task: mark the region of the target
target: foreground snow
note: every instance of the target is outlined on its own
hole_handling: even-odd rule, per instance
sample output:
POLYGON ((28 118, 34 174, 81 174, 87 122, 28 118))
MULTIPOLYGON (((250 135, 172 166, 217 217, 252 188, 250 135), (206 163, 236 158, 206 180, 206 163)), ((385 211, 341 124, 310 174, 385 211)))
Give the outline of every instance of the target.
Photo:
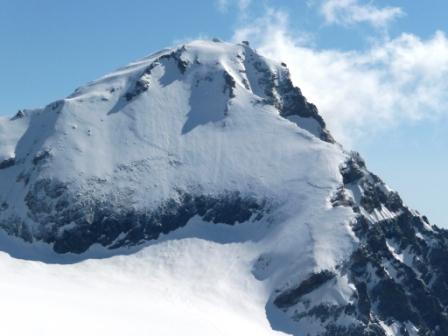
POLYGON ((135 254, 104 259, 94 259, 72 264, 52 264, 14 259, 4 253, 0 253, 0 317, 0 334, 8 335, 116 335, 285 335, 272 331, 266 318, 265 303, 269 295, 264 283, 256 280, 250 272, 250 264, 255 256, 251 244, 221 244, 194 238, 166 241, 146 248, 135 254))

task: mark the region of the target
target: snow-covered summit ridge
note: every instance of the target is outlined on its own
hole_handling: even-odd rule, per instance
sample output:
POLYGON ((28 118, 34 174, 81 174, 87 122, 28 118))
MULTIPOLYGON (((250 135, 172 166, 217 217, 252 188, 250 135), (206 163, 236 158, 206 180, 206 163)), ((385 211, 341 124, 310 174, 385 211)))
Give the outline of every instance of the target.
MULTIPOLYGON (((255 102, 266 104, 272 104, 279 109, 282 116, 291 118, 303 128, 320 137, 330 140, 331 138, 325 128, 325 123, 319 115, 315 106, 307 102, 301 94, 300 89, 293 87, 288 70, 285 64, 278 64, 259 55, 245 43, 237 45, 218 41, 197 40, 181 46, 161 51, 129 65, 83 87, 76 90, 68 99, 82 100, 99 98, 103 100, 115 98, 117 103, 109 113, 113 113, 124 107, 126 103, 149 90, 152 80, 159 80, 162 86, 170 84, 175 81, 180 81, 193 87, 198 88, 201 81, 212 81, 214 76, 223 75, 225 83, 222 89, 233 99, 238 93, 242 96, 252 95, 255 102), (164 71, 163 77, 158 78, 157 71, 164 71), (297 117, 305 118, 305 120, 298 119, 297 117), (307 120, 310 116, 314 120, 307 120)), ((210 116, 212 121, 219 116, 210 116)))

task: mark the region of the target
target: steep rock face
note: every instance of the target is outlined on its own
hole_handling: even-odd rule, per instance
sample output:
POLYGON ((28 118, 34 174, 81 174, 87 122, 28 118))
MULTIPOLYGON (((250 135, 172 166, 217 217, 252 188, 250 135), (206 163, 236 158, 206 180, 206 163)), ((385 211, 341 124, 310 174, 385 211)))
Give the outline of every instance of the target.
POLYGON ((59 253, 65 253, 69 252, 80 253, 84 252, 93 244, 98 243, 111 249, 139 244, 156 239, 162 234, 168 233, 186 225, 189 220, 195 216, 199 216, 209 223, 221 223, 233 225, 251 220, 259 220, 268 209, 265 202, 259 201, 252 197, 240 195, 238 191, 214 195, 193 195, 180 192, 174 197, 165 201, 156 208, 149 211, 145 209, 135 209, 127 207, 124 201, 102 200, 92 199, 88 194, 82 195, 78 194, 76 198, 69 192, 70 186, 46 179, 38 181, 27 195, 25 200, 28 208, 30 217, 37 223, 50 223, 50 225, 42 225, 39 236, 47 242, 52 243, 55 251, 59 253), (59 223, 63 225, 53 225, 59 223))
POLYGON ((53 253, 83 256, 98 248, 118 255, 129 248, 164 239, 194 223, 202 222, 200 238, 243 245, 254 252, 252 275, 265 285, 270 298, 266 305, 267 317, 274 329, 297 335, 447 335, 448 296, 447 232, 430 225, 426 218, 407 208, 399 196, 368 170, 359 153, 347 153, 331 136, 317 110, 292 83, 286 66, 266 59, 244 44, 234 45, 217 41, 196 41, 180 47, 161 51, 78 89, 70 96, 37 110, 23 110, 11 119, 0 118, 0 228, 11 236, 19 237, 29 244, 46 242, 53 253), (211 227, 222 233, 218 238, 209 232, 211 227))
POLYGON ((434 226, 430 226, 427 219, 406 207, 397 193, 391 190, 375 175, 368 171, 364 162, 358 153, 352 152, 341 168, 343 182, 331 199, 333 206, 340 207, 351 207, 356 215, 351 227, 358 240, 358 244, 350 256, 333 269, 311 274, 307 279, 294 287, 284 290, 274 298, 274 304, 288 315, 306 330, 306 325, 318 321, 320 331, 315 331, 314 335, 446 335, 448 331, 448 283, 447 272, 448 232, 434 226), (338 293, 339 298, 333 293, 338 293))

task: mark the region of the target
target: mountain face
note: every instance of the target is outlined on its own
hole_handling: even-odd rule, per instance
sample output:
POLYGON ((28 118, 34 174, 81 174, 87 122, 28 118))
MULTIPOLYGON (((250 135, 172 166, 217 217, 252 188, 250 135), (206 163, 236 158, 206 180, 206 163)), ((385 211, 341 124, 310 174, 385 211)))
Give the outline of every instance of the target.
MULTIPOLYGON (((292 83, 286 65, 273 62, 259 55, 245 43, 236 45, 215 41, 196 41, 176 48, 163 50, 78 89, 70 96, 40 109, 21 111, 11 119, 0 119, 0 227, 10 240, 20 244, 21 254, 39 260, 35 247, 43 248, 57 260, 82 259, 128 254, 165 242, 190 238, 215 243, 207 253, 237 246, 248 259, 248 272, 267 294, 260 300, 271 328, 284 334, 321 336, 354 335, 384 336, 395 335, 448 335, 448 232, 429 224, 427 219, 404 205, 399 195, 368 170, 360 154, 345 151, 331 136, 317 110, 292 83)), ((4 243, 0 248, 13 256, 18 253, 4 243)), ((215 258, 231 258, 232 254, 222 256, 218 253, 215 258)), ((199 254, 196 259, 207 258, 206 254, 199 254)))

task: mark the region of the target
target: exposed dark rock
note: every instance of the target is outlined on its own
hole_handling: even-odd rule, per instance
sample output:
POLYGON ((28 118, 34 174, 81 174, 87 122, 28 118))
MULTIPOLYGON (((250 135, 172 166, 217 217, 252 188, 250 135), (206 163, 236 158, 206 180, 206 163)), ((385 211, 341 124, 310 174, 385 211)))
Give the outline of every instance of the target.
POLYGON ((308 102, 304 96, 299 88, 294 86, 290 78, 288 74, 281 76, 276 87, 276 88, 280 94, 281 99, 279 109, 280 107, 280 113, 283 117, 287 117, 293 115, 297 115, 304 118, 313 118, 318 122, 322 129, 325 129, 326 125, 322 117, 320 116, 316 107, 314 104, 308 102))
POLYGON ((25 113, 21 110, 17 110, 19 111, 10 119, 12 121, 24 118, 25 117, 25 113))
POLYGON ((129 101, 133 99, 149 89, 150 83, 148 78, 142 77, 136 81, 134 87, 132 91, 126 93, 125 96, 126 100, 129 101))
POLYGON ((30 178, 30 173, 28 172, 23 171, 21 172, 20 172, 16 179, 17 182, 22 182, 26 185, 28 185, 30 178))
MULTIPOLYGON (((334 278, 345 277, 354 286, 353 303, 337 305, 321 302, 306 302, 295 297, 292 290, 278 295, 274 303, 293 319, 299 321, 303 318, 316 318, 325 330, 318 336, 351 335, 386 335, 384 328, 378 321, 388 325, 394 324, 401 336, 408 336, 412 334, 409 328, 415 326, 418 330, 418 335, 437 336, 448 335, 448 234, 446 230, 430 226, 427 219, 411 211, 404 205, 398 193, 389 190, 379 177, 369 172, 359 154, 352 152, 340 170, 342 175, 344 184, 338 188, 331 198, 333 206, 349 206, 358 214, 351 228, 360 242, 351 255, 332 273, 334 278), (372 213, 375 209, 380 210, 387 209, 395 215, 387 218, 374 220, 364 213, 372 213), (359 190, 361 196, 357 201, 347 196, 347 190, 359 190), (338 323, 338 319, 344 317, 355 321, 350 325, 338 323)), ((320 286, 310 286, 310 292, 316 292, 313 297, 319 297, 320 286)))
POLYGON ((370 318, 371 304, 367 291, 367 286, 365 282, 356 282, 355 284, 357 292, 357 308, 362 322, 366 323, 368 322, 370 318))
POLYGON ((326 142, 332 143, 336 143, 335 139, 334 139, 329 130, 325 129, 323 129, 320 135, 320 139, 326 142))
POLYGON ((44 161, 50 157, 51 155, 49 151, 44 150, 39 152, 34 156, 33 161, 32 161, 34 165, 36 165, 43 161, 44 161))
POLYGON ((334 321, 338 319, 342 313, 349 311, 349 315, 353 311, 349 305, 345 306, 341 306, 326 304, 320 304, 311 308, 311 309, 305 312, 297 314, 293 317, 295 320, 299 320, 305 317, 313 317, 317 319, 322 323, 326 322, 330 319, 334 321))
POLYGON ((16 162, 15 158, 8 158, 8 159, 1 161, 0 162, 0 170, 3 169, 5 169, 14 166, 16 162))
POLYGON ((33 237, 26 224, 19 218, 16 216, 12 215, 8 217, 7 216, 6 220, 0 221, 0 229, 1 229, 7 234, 12 236, 19 237, 25 241, 27 242, 31 242, 33 241, 33 237))
POLYGON ((235 193, 218 197, 204 196, 195 197, 184 193, 180 200, 169 200, 150 213, 128 210, 113 211, 106 203, 93 208, 93 212, 90 219, 75 216, 74 220, 78 224, 75 230, 64 230, 60 236, 55 236, 54 247, 55 251, 60 253, 71 252, 79 253, 83 252, 95 242, 115 248, 125 245, 133 245, 158 238, 161 233, 168 233, 186 225, 191 218, 196 215, 202 216, 205 221, 216 223, 222 223, 231 225, 249 220, 253 214, 259 213, 261 209, 260 205, 253 200, 243 198, 235 193), (120 234, 125 235, 117 240, 120 234))
POLYGON ((423 220, 413 215, 408 211, 404 211, 397 218, 383 221, 369 226, 367 232, 358 236, 366 239, 359 249, 352 255, 350 262, 350 273, 355 282, 361 283, 373 283, 369 287, 357 285, 358 299, 358 304, 368 298, 375 303, 375 309, 371 312, 385 321, 411 322, 421 329, 423 335, 426 329, 428 335, 444 335, 448 329, 448 319, 446 313, 446 305, 440 299, 447 296, 447 278, 437 270, 437 265, 432 262, 430 256, 434 250, 416 237, 416 232, 432 236, 433 234, 422 226, 415 223, 423 220), (414 262, 410 265, 404 263, 399 260, 391 253, 386 241, 400 243, 400 250, 405 249, 414 255, 414 260, 425 260, 424 264, 429 267, 423 267, 419 264, 414 262), (374 271, 380 280, 376 282, 369 278, 368 268, 374 271), (435 286, 435 282, 445 284, 439 293, 435 286), (396 277, 390 277, 390 269, 397 275, 396 277), (428 279, 424 273, 432 274, 428 279))
POLYGON ((277 307, 282 308, 287 308, 294 305, 298 303, 301 298, 302 297, 307 294, 310 293, 324 284, 335 277, 335 274, 326 270, 321 272, 313 274, 299 285, 297 287, 287 290, 283 292, 275 298, 274 303, 277 307))
POLYGON ((382 202, 384 194, 372 183, 365 181, 367 182, 362 183, 362 187, 363 193, 360 204, 368 213, 372 213, 376 209, 381 210, 383 202, 382 202))
POLYGON ((4 211, 8 209, 9 208, 9 204, 8 203, 4 201, 4 202, 1 203, 0 207, 0 211, 4 211))
POLYGON ((55 101, 46 106, 46 109, 51 109, 53 111, 60 111, 65 103, 64 100, 58 100, 56 101, 55 101))
POLYGON ((377 324, 374 323, 367 326, 361 326, 363 325, 355 326, 357 325, 347 327, 334 324, 328 325, 326 332, 321 336, 386 336, 386 334, 381 327, 377 324))
POLYGON ((128 207, 124 204, 116 204, 109 201, 93 199, 85 195, 81 197, 72 193, 67 185, 56 180, 42 179, 33 184, 25 198, 26 204, 29 210, 29 217, 42 228, 37 238, 49 243, 54 243, 54 250, 59 253, 71 252, 76 253, 81 253, 85 251, 93 244, 98 243, 109 248, 134 245, 158 238, 160 234, 165 234, 186 225, 191 218, 197 215, 207 222, 233 225, 251 220, 260 220, 267 207, 266 201, 256 199, 251 196, 245 196, 237 192, 230 192, 217 195, 196 195, 180 192, 177 198, 167 200, 154 209, 146 209, 136 210, 128 207))
POLYGON ((403 207, 403 202, 401 198, 397 192, 391 191, 387 196, 387 198, 385 204, 388 209, 393 212, 397 212, 399 210, 403 207))
POLYGON ((141 94, 149 89, 150 85, 150 78, 152 71, 155 67, 160 65, 164 61, 174 60, 181 74, 184 74, 188 67, 189 63, 182 59, 182 53, 186 50, 185 45, 175 51, 161 56, 153 62, 145 70, 142 74, 141 77, 136 80, 132 87, 129 91, 125 93, 124 97, 128 102, 132 100, 141 94))
POLYGON ((182 47, 173 52, 169 54, 163 55, 156 61, 160 62, 166 59, 174 59, 181 74, 185 73, 188 67, 189 63, 186 61, 182 59, 182 55, 186 50, 185 46, 182 46, 182 47))
POLYGON ((230 98, 234 98, 235 96, 234 89, 235 91, 236 83, 233 77, 226 71, 224 71, 224 78, 225 82, 224 93, 227 93, 228 91, 229 97, 230 98))
POLYGON ((400 329, 399 335, 409 335, 409 325, 415 325, 419 330, 418 335, 439 336, 448 335, 448 311, 447 307, 448 289, 448 247, 446 230, 431 230, 423 224, 423 219, 402 207, 401 214, 395 217, 375 223, 370 222, 361 214, 353 225, 354 231, 360 240, 360 245, 335 273, 330 272, 328 277, 322 275, 322 281, 306 281, 296 288, 282 293, 273 302, 285 311, 294 310, 303 295, 320 290, 320 284, 329 278, 346 276, 355 288, 355 304, 333 305, 323 302, 316 305, 309 303, 293 314, 292 318, 298 321, 305 317, 318 319, 326 331, 320 335, 385 335, 385 330, 377 323, 378 319, 389 325, 393 323, 400 329), (355 322, 351 325, 339 325, 337 321, 341 316, 350 316, 355 322), (397 254, 408 253, 414 257, 405 263, 397 254), (394 250, 389 246, 394 246, 394 250))
POLYGON ((334 207, 338 206, 342 206, 351 207, 355 205, 354 200, 348 195, 346 190, 344 186, 340 186, 335 193, 331 198, 331 202, 334 207))
POLYGON ((392 212, 398 212, 404 207, 402 200, 397 192, 389 190, 381 179, 368 171, 364 161, 357 152, 350 152, 346 162, 340 167, 340 171, 343 178, 343 184, 333 197, 332 202, 334 206, 351 206, 355 212, 359 212, 359 207, 363 208, 366 212, 371 213, 375 210, 387 209, 392 212), (349 189, 356 185, 361 192, 359 204, 354 204, 354 202, 347 202, 343 197, 345 196, 340 192, 345 188, 349 189))
POLYGON ((371 295, 374 302, 378 304, 377 311, 381 318, 387 321, 393 321, 392 319, 402 322, 410 321, 414 323, 418 322, 418 318, 412 309, 406 294, 401 286, 391 279, 384 279, 375 284, 375 285, 371 291, 371 295))
MULTIPOLYGON (((321 129, 316 136, 322 140, 331 143, 335 142, 329 131, 326 128, 325 122, 318 112, 317 107, 313 104, 308 102, 299 88, 294 86, 291 80, 288 69, 284 66, 278 73, 274 73, 263 60, 257 60, 249 63, 256 71, 258 75, 258 85, 263 88, 263 103, 275 106, 279 111, 281 116, 285 118, 292 116, 298 116, 302 118, 311 118, 315 120, 321 129)), ((246 44, 245 53, 246 63, 253 58, 254 53, 246 44)))
POLYGON ((349 158, 345 163, 340 169, 343 179, 343 183, 346 184, 352 183, 358 180, 364 176, 365 162, 357 152, 351 152, 349 158))

